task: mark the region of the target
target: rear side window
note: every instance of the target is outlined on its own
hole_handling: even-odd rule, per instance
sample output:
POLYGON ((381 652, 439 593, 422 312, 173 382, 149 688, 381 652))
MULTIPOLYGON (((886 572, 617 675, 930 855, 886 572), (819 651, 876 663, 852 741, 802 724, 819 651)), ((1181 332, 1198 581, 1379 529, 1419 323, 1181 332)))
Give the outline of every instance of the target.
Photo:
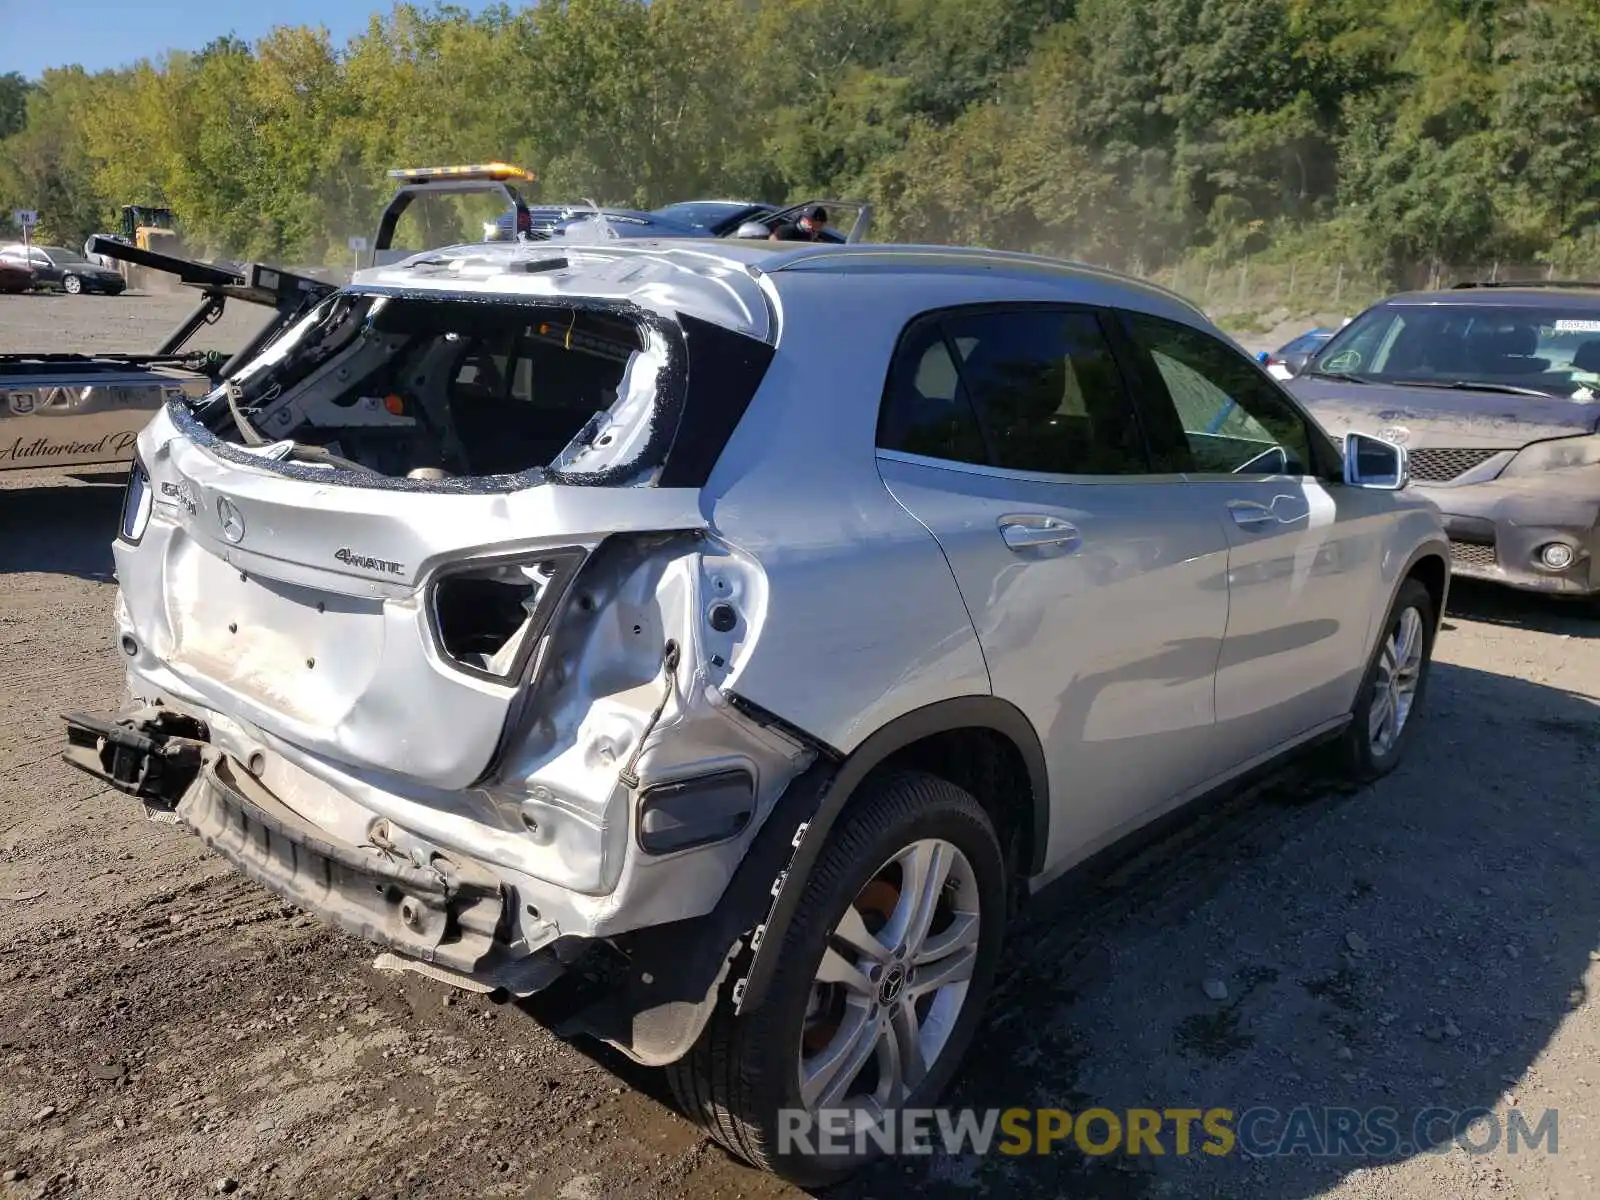
POLYGON ((952 312, 914 326, 902 344, 880 424, 880 448, 1024 471, 1072 475, 1144 474, 1149 468, 1142 437, 1119 372, 1095 313, 1085 310, 1039 306, 952 312))
POLYGON ((1193 473, 1266 474, 1305 474, 1313 471, 1308 427, 1300 413, 1244 356, 1216 339, 1190 326, 1140 314, 1127 314, 1127 325, 1136 347, 1150 356, 1181 426, 1190 461, 1185 468, 1193 473))
POLYGON ((925 318, 910 327, 899 348, 880 418, 878 447, 921 456, 989 466, 990 456, 956 366, 955 349, 946 339, 940 318, 925 318))

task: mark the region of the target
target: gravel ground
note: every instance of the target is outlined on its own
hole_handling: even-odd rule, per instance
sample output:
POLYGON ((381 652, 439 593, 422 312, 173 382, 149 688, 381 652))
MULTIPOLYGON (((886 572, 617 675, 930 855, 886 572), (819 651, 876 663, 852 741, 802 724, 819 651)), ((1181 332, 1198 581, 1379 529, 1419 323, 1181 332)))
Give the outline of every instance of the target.
MULTIPOLYGON (((1406 765, 1376 788, 1331 792, 1310 768, 1222 802, 1122 868, 1078 887, 1014 937, 999 994, 952 1102, 984 1106, 1369 1108, 1426 1109, 1558 1110, 1559 1151, 1470 1154, 1445 1144, 1384 1159, 1183 1155, 1151 1156, 939 1157, 887 1163, 833 1194, 843 1197, 1072 1195, 1076 1197, 1589 1197, 1600 1194, 1600 845, 1600 621, 1577 610, 1460 585, 1440 642, 1424 726, 1406 765)), ((344 1197, 765 1198, 800 1194, 732 1163, 668 1107, 659 1077, 547 1033, 538 1006, 497 1005, 417 978, 372 970, 370 948, 319 925, 223 867, 176 827, 146 822, 131 802, 61 765, 59 712, 116 705, 121 671, 111 640, 109 539, 121 481, 30 475, 0 484, 0 1105, 0 1197, 344 1197)), ((150 346, 183 312, 182 298, 0 298, 0 349, 150 346)), ((226 349, 245 331, 233 314, 208 339, 226 349)))

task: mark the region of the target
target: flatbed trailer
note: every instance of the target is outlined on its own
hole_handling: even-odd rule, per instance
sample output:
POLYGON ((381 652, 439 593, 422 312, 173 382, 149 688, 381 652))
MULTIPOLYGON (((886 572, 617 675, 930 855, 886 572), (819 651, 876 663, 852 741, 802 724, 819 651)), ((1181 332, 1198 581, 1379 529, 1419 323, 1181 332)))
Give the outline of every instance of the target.
POLYGON ((145 269, 166 273, 200 294, 195 308, 149 354, 24 352, 0 355, 0 471, 48 468, 97 468, 131 463, 137 433, 166 401, 179 395, 197 399, 212 391, 309 308, 336 289, 333 284, 259 263, 241 263, 233 270, 136 247, 109 237, 95 236, 88 250, 145 269), (221 318, 229 301, 267 307, 274 313, 253 337, 231 354, 185 349, 199 331, 221 318))

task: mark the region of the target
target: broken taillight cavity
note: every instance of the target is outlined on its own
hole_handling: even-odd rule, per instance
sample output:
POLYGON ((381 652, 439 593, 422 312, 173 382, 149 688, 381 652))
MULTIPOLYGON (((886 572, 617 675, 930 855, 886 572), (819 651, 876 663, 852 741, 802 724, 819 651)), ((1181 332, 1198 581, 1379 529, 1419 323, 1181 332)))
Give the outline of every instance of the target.
POLYGON ((525 560, 500 562, 453 569, 441 575, 432 586, 431 612, 439 646, 445 657, 461 668, 498 679, 509 679, 520 674, 548 622, 551 610, 560 597, 582 557, 582 551, 560 551, 525 560))

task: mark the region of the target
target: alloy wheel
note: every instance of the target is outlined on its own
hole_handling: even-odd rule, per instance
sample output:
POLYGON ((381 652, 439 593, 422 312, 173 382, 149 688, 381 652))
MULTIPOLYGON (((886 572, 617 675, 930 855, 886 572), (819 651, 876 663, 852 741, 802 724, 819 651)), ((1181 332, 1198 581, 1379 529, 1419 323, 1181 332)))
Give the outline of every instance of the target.
POLYGON ((799 1078, 801 1101, 809 1111, 851 1109, 858 1128, 879 1124, 887 1112, 903 1105, 944 1051, 965 1004, 977 960, 981 931, 979 890, 973 866, 959 848, 941 839, 922 839, 907 846, 888 861, 864 885, 831 932, 810 995, 800 1049, 799 1078))
POLYGON ((1395 748, 1412 710, 1420 682, 1424 642, 1423 618, 1416 608, 1407 606, 1402 612, 1385 640, 1379 656, 1368 717, 1368 733, 1372 752, 1378 756, 1387 755, 1395 748))

